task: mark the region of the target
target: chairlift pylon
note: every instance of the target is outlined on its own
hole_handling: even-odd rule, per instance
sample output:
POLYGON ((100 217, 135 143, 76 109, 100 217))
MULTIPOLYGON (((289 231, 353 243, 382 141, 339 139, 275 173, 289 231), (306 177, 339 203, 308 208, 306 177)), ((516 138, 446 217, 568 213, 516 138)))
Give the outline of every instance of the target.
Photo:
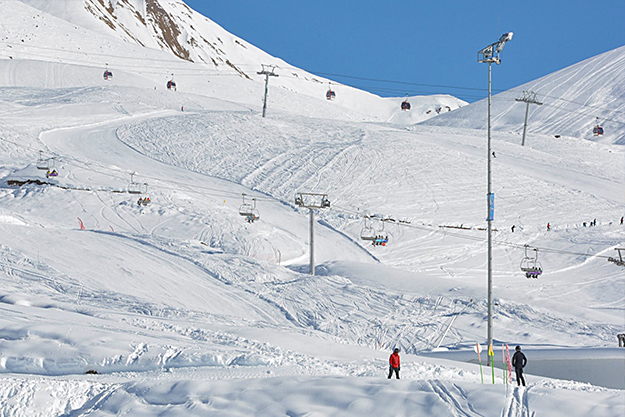
POLYGON ((526 274, 526 278, 538 278, 543 272, 541 263, 538 260, 538 248, 533 248, 535 255, 534 257, 530 257, 528 254, 529 245, 524 245, 525 252, 524 257, 521 261, 520 268, 526 274))
POLYGON ((253 204, 247 203, 245 202, 245 198, 246 194, 244 192, 242 195, 243 202, 239 209, 239 214, 245 217, 246 222, 252 223, 255 221, 260 219, 259 213, 256 207, 256 199, 252 198, 253 204))

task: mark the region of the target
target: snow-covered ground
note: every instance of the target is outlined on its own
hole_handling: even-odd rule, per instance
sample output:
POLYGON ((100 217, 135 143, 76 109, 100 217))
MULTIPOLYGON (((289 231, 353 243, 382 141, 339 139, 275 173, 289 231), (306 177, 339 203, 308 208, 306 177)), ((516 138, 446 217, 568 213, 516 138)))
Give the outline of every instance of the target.
MULTIPOLYGON (((223 416, 431 415, 440 416, 622 416, 625 411, 625 349, 617 349, 617 333, 625 333, 625 269, 606 260, 625 244, 625 227, 619 224, 625 212, 625 151, 616 136, 600 142, 533 131, 529 145, 521 148, 519 131, 499 129, 494 136, 493 185, 496 196, 493 255, 495 364, 503 363, 502 344, 521 345, 528 358, 526 389, 506 385, 501 368, 494 371, 495 385, 483 351, 481 368, 472 347, 486 338, 485 130, 452 120, 455 112, 435 117, 426 125, 413 123, 432 116, 426 113, 456 99, 448 97, 412 97, 412 113, 400 111, 396 101, 344 89, 344 101, 328 101, 312 93, 281 88, 271 92, 267 118, 260 117, 263 81, 217 76, 208 84, 189 75, 178 92, 156 88, 151 58, 176 60, 146 48, 128 52, 126 66, 107 82, 89 59, 44 47, 34 56, 15 55, 15 45, 0 55, 0 416, 218 415, 223 416), (315 276, 309 275, 309 213, 293 203, 297 192, 327 193, 332 207, 315 211, 315 276), (527 279, 519 267, 526 244, 537 250, 545 273, 538 279, 527 279), (389 352, 396 346, 402 349, 401 381, 386 379, 389 352), (249 224, 239 213, 243 192, 248 203, 254 199, 261 219, 249 224), (370 231, 390 237, 387 246, 373 246, 360 235, 370 231), (41 166, 52 163, 60 175, 47 179, 41 166), (145 195, 152 200, 146 207, 136 204, 145 195), (141 194, 129 193, 131 177, 141 194)), ((44 15, 36 15, 58 36, 79 28, 44 15)), ((103 56, 131 46, 109 40, 97 44, 103 56)), ((91 37, 67 35, 74 47, 96 48, 91 37)), ((20 3, 0 2, 26 20, 33 12, 20 3)), ((599 59, 613 75, 614 91, 623 91, 623 75, 599 59)), ((7 37, 27 28, 4 17, 7 37)), ((512 125, 517 116, 496 115, 499 123, 512 125)), ((202 70, 201 64, 177 63, 202 70)))

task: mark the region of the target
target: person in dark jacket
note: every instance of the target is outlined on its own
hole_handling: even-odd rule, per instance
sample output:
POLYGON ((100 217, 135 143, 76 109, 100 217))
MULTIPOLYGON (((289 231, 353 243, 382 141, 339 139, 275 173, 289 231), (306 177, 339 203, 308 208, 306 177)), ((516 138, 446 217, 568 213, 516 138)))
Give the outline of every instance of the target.
POLYGON ((399 375, 400 367, 400 363, 399 348, 395 348, 389 359, 389 366, 390 364, 388 379, 391 379, 393 372, 395 372, 396 378, 400 379, 399 375))
POLYGON ((527 360, 525 356, 521 351, 521 346, 516 346, 514 354, 512 360, 512 365, 515 369, 517 384, 525 386, 525 380, 523 376, 523 369, 527 363, 527 360))

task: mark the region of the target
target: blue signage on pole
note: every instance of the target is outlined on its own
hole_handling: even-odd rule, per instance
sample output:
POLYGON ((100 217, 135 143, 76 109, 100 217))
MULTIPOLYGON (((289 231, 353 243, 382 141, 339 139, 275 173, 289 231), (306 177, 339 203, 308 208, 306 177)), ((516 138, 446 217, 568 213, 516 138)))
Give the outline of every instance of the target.
POLYGON ((493 221, 494 219, 494 193, 489 193, 488 195, 489 215, 487 219, 487 221, 493 221))

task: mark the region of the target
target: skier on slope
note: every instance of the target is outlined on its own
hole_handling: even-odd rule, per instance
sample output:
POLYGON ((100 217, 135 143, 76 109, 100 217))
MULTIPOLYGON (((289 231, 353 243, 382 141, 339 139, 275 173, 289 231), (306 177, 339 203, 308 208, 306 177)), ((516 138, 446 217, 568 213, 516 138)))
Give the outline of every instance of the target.
POLYGON ((522 385, 525 386, 525 380, 523 376, 523 369, 527 363, 527 360, 525 356, 521 351, 521 346, 516 346, 514 354, 512 360, 512 366, 515 368, 516 378, 518 386, 522 385))
POLYGON ((396 378, 400 379, 399 375, 400 367, 400 363, 399 348, 395 348, 389 359, 389 365, 390 363, 388 379, 391 379, 393 372, 395 372, 396 378))

